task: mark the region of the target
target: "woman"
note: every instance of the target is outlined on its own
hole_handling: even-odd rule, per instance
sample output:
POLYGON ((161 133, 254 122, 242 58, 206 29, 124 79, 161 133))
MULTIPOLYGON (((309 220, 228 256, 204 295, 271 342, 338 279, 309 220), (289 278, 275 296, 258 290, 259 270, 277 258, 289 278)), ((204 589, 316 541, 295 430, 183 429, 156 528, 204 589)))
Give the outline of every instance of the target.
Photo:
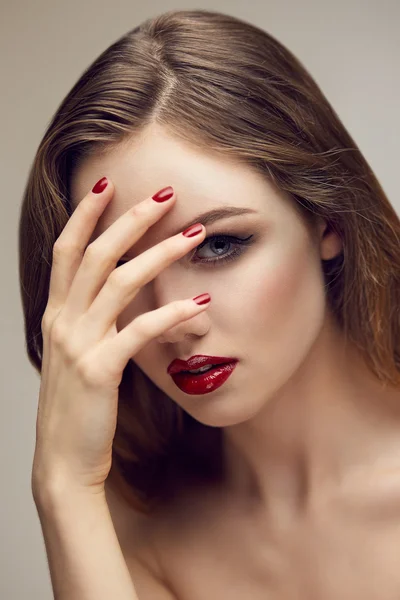
POLYGON ((319 88, 298 60, 271 35, 247 23, 220 13, 198 10, 169 12, 150 19, 110 46, 83 74, 58 109, 38 149, 25 190, 20 221, 20 273, 28 356, 42 376, 32 485, 44 532, 54 592, 64 598, 208 599, 213 598, 395 598, 400 592, 397 558, 400 541, 400 316, 400 221, 366 161, 319 88), (194 223, 198 235, 181 236, 182 231, 194 223), (202 367, 210 373, 183 374, 202 367))

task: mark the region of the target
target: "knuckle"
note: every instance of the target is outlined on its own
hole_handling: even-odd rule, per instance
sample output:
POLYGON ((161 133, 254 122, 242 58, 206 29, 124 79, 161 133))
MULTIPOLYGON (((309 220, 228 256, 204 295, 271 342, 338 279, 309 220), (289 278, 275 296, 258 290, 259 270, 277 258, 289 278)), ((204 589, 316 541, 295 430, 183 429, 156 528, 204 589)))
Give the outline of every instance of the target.
MULTIPOLYGON (((170 321, 165 331, 182 321, 188 319, 192 314, 188 304, 185 300, 179 300, 163 307, 157 311, 161 317, 161 310, 164 315, 168 314, 169 319, 173 321, 173 324, 170 321)), ((135 327, 135 333, 141 341, 149 339, 154 335, 157 335, 158 331, 156 316, 154 313, 145 313, 136 317, 134 325, 135 327)), ((159 333, 159 339, 163 337, 163 333, 159 333)))
POLYGON ((137 317, 136 316, 135 323, 135 334, 141 339, 147 339, 149 336, 149 323, 146 314, 144 314, 137 317))
POLYGON ((141 202, 131 208, 130 212, 133 216, 142 218, 147 216, 148 214, 148 206, 146 202, 141 202))
POLYGON ((47 311, 45 311, 42 317, 41 322, 41 329, 42 333, 46 333, 46 334, 50 331, 52 323, 52 319, 47 311))
POLYGON ((96 242, 92 242, 92 243, 88 245, 85 251, 84 255, 84 259, 86 263, 91 264, 102 264, 110 262, 110 257, 108 252, 98 244, 96 242))
POLYGON ((122 271, 121 269, 114 269, 108 277, 108 283, 111 287, 114 290, 118 293, 119 291, 124 292, 128 289, 129 285, 129 281, 126 275, 122 271))
POLYGON ((75 369, 77 374, 82 381, 88 386, 94 385, 95 383, 99 381, 100 374, 97 367, 95 365, 94 361, 87 356, 82 356, 76 363, 75 369))
POLYGON ((63 353, 64 358, 68 364, 74 364, 78 362, 80 354, 78 347, 70 338, 64 338, 62 347, 63 353))
POLYGON ((172 314, 172 316, 176 321, 181 320, 187 317, 187 303, 183 301, 177 301, 170 306, 170 310, 172 314))
POLYGON ((68 256, 72 255, 73 256, 79 253, 79 244, 74 242, 71 240, 63 239, 62 236, 57 239, 53 245, 53 258, 58 259, 64 256, 68 256))
POLYGON ((79 354, 75 343, 73 343, 71 328, 64 324, 61 320, 57 320, 50 329, 50 339, 51 343, 57 350, 61 352, 65 359, 70 363, 75 362, 79 354))
POLYGON ((50 313, 48 309, 47 308, 43 314, 42 319, 40 323, 40 329, 42 333, 42 335, 44 335, 48 336, 50 333, 53 326, 53 324, 55 317, 50 315, 50 313))
POLYGON ((62 309, 61 307, 52 305, 50 297, 49 299, 42 316, 41 323, 41 328, 42 332, 49 333, 51 330, 62 309))
POLYGON ((50 337, 53 344, 57 347, 62 347, 67 337, 67 329, 66 324, 65 326, 59 318, 52 324, 50 332, 50 337))

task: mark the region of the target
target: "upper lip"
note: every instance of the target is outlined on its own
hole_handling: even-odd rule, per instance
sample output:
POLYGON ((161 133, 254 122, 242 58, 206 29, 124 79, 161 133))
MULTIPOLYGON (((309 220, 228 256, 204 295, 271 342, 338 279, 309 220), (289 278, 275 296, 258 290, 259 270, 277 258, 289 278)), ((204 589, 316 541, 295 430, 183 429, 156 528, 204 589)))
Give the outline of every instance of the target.
POLYGON ((187 360, 175 359, 171 362, 167 369, 168 374, 172 374, 177 373, 183 370, 192 370, 200 368, 203 366, 208 365, 224 364, 233 362, 237 362, 238 359, 230 357, 221 357, 205 355, 194 355, 187 360))

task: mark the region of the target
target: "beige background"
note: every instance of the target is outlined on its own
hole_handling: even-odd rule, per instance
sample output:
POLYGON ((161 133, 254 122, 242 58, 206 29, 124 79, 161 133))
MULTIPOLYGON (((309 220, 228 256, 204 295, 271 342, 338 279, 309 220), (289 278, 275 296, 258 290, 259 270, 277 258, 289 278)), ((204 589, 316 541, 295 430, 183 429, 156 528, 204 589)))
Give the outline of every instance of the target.
POLYGON ((30 480, 35 438, 35 423, 40 380, 25 356, 22 313, 18 285, 17 225, 23 188, 36 149, 55 109, 83 71, 108 45, 146 18, 170 9, 207 8, 238 16, 263 28, 276 37, 298 56, 320 85, 377 175, 396 211, 400 214, 399 174, 400 104, 399 63, 400 55, 400 0, 264 0, 240 2, 229 0, 188 2, 177 5, 171 2, 114 0, 110 2, 40 0, 15 2, 0 0, 1 128, 1 237, 1 335, 0 470, 1 474, 0 549, 0 600, 49 600, 53 598, 40 526, 31 494, 30 480))

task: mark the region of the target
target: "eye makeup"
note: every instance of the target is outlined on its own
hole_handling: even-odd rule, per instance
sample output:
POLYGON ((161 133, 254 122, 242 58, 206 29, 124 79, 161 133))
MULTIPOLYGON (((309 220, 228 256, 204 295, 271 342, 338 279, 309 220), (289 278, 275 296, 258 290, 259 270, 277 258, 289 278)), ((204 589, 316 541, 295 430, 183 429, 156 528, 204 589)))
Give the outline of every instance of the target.
MULTIPOLYGON (((198 266, 214 267, 221 266, 226 263, 236 259, 245 252, 246 248, 253 243, 252 239, 255 235, 251 235, 245 238, 239 237, 232 234, 220 231, 212 234, 206 237, 203 241, 184 257, 180 260, 188 260, 190 264, 198 266), (213 243, 233 246, 233 250, 227 252, 221 257, 217 254, 212 257, 198 257, 198 253, 207 246, 212 246, 213 243)), ((129 261, 129 259, 125 260, 122 259, 117 262, 117 268, 129 261)))
POLYGON ((251 244, 250 240, 253 238, 253 234, 246 238, 241 238, 225 233, 220 232, 220 233, 217 232, 205 238, 201 244, 200 244, 192 251, 190 261, 192 263, 215 267, 220 266, 239 257, 245 251, 245 247, 251 244), (220 258, 218 254, 210 258, 203 258, 201 257, 194 260, 191 258, 197 256, 200 250, 208 245, 210 246, 214 243, 221 243, 225 246, 229 244, 235 248, 220 258))

